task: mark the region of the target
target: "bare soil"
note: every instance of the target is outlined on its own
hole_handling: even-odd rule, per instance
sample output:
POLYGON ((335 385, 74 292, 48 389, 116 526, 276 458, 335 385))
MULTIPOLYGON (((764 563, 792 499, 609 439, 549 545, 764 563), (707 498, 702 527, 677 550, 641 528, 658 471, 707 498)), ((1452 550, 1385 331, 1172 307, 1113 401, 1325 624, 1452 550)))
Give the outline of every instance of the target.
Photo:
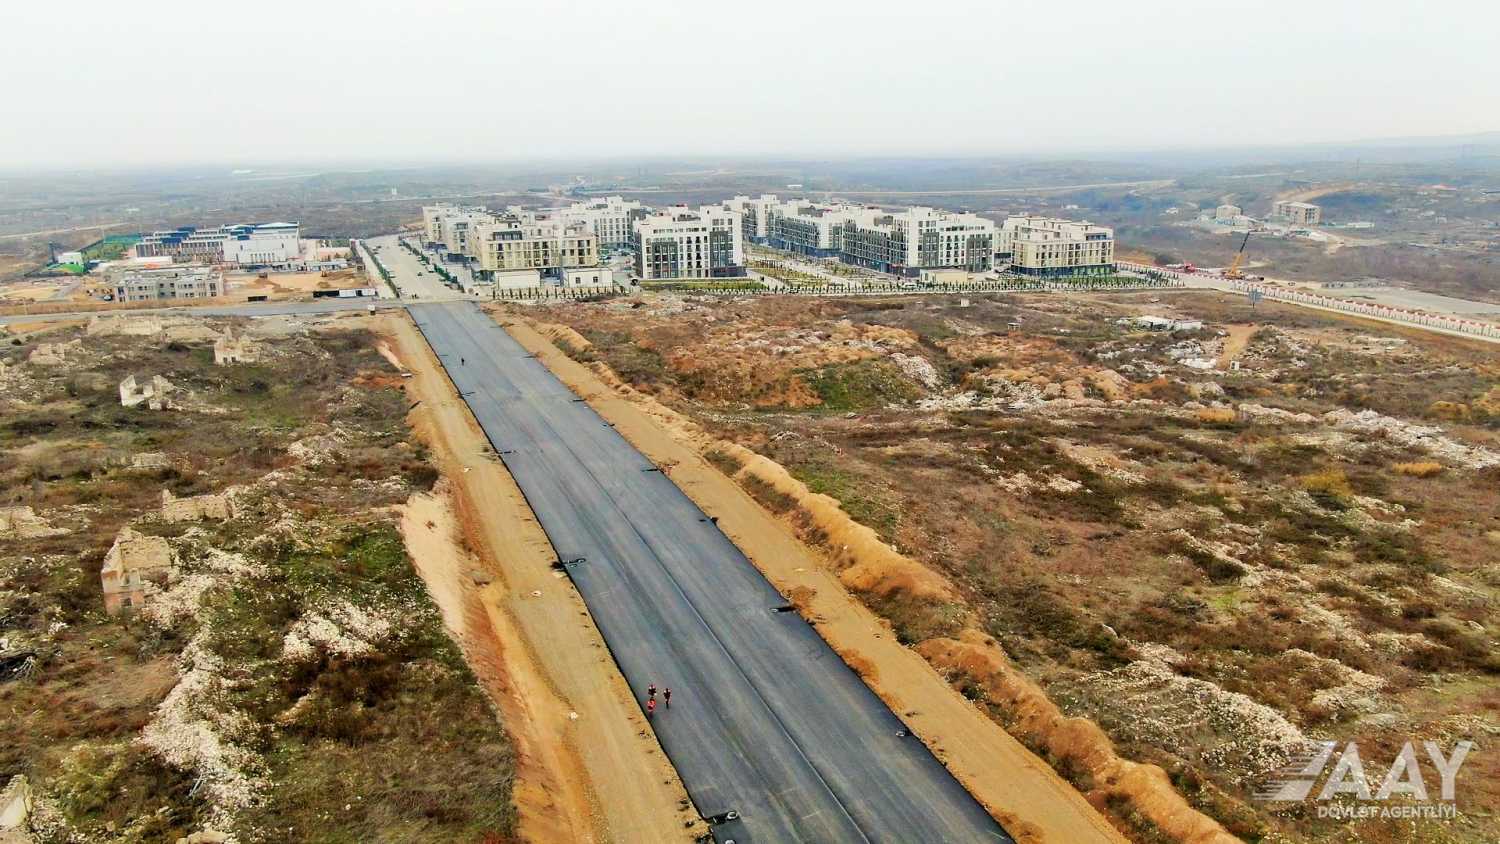
POLYGON ((467 658, 492 694, 519 749, 517 800, 523 837, 531 841, 689 842, 704 830, 675 772, 651 734, 576 591, 551 570, 552 550, 514 481, 493 456, 481 431, 412 324, 403 316, 380 317, 388 344, 380 349, 413 373, 407 392, 418 401, 408 420, 422 435, 448 483, 449 500, 420 502, 420 518, 408 511, 410 530, 435 556, 419 565, 436 586, 434 595, 462 632, 467 658))

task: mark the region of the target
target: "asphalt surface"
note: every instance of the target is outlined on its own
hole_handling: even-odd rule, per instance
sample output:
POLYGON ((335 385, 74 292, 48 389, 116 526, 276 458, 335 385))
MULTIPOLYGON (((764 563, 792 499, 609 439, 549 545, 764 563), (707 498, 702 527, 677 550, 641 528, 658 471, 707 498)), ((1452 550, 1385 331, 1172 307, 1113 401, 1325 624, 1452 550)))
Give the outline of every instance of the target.
POLYGON ((648 683, 674 690, 671 709, 658 708, 651 724, 717 841, 915 842, 1004 842, 1012 840, 924 746, 796 613, 782 610, 787 602, 689 498, 490 318, 471 303, 412 304, 408 308, 530 504, 642 705, 648 683))
POLYGON ((397 235, 385 235, 366 240, 365 244, 375 252, 391 274, 402 299, 421 301, 443 301, 465 298, 463 293, 447 286, 431 268, 423 265, 399 243, 397 235))

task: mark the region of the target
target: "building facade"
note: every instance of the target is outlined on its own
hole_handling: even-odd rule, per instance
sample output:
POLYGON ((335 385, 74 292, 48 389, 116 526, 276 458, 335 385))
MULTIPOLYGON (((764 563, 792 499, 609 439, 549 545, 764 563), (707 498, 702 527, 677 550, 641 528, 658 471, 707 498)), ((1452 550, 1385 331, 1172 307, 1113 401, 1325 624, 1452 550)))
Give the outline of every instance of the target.
POLYGON ((1223 204, 1216 207, 1214 214, 1214 220, 1232 221, 1237 217, 1241 216, 1242 210, 1240 206, 1229 204, 1223 204))
POLYGON ((225 291, 222 274, 209 268, 199 267, 175 267, 171 268, 127 271, 116 278, 112 286, 116 302, 133 302, 172 299, 188 299, 211 298, 224 295, 225 291))
POLYGON ((268 266, 290 263, 301 255, 300 225, 295 222, 222 225, 211 229, 188 227, 145 234, 133 248, 135 256, 139 258, 167 257, 179 261, 193 261, 207 263, 229 263, 241 266, 268 266))
POLYGON ((485 274, 500 273, 517 270, 537 270, 547 274, 557 274, 568 268, 596 267, 599 263, 599 239, 585 223, 567 223, 560 219, 538 219, 528 212, 502 214, 488 222, 475 223, 467 234, 466 254, 475 261, 474 269, 485 274))
POLYGON ((741 224, 742 238, 745 243, 766 244, 768 236, 768 216, 769 209, 781 203, 776 195, 764 194, 757 198, 740 195, 724 201, 723 206, 741 215, 741 224))
POLYGON ((614 250, 634 247, 634 224, 647 215, 648 211, 639 201, 628 201, 618 196, 611 196, 603 199, 575 203, 557 212, 557 216, 565 222, 585 224, 596 236, 600 250, 614 250))
POLYGON ((1276 201, 1273 206, 1273 217, 1300 225, 1317 225, 1321 223, 1321 206, 1303 202, 1291 201, 1276 201))
POLYGON ((993 268, 997 232, 993 221, 972 214, 946 211, 919 206, 894 211, 854 205, 823 205, 801 202, 789 202, 769 206, 766 212, 767 245, 813 257, 833 258, 854 266, 915 277, 924 269, 953 268, 977 272, 993 268))
POLYGON ((1011 271, 1018 274, 1045 277, 1059 277, 1083 275, 1106 275, 1115 273, 1113 229, 1088 223, 1056 218, 1022 216, 1008 218, 998 232, 996 254, 997 260, 1009 260, 1011 271))
POLYGON ((722 206, 703 206, 694 210, 681 205, 646 217, 636 224, 637 273, 642 280, 733 277, 745 274, 740 214, 722 206))

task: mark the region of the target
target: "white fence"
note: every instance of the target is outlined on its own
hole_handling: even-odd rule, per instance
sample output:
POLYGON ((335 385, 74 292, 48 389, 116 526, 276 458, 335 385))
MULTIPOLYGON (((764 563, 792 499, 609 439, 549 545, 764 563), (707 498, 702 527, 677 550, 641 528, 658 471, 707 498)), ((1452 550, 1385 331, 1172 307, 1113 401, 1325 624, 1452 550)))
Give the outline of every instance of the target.
POLYGON ((1250 280, 1228 280, 1199 273, 1186 273, 1121 262, 1121 266, 1135 270, 1152 270, 1164 273, 1174 278, 1191 280, 1195 277, 1220 281, 1228 285, 1228 290, 1249 295, 1253 290, 1266 299, 1323 308, 1417 326, 1440 329, 1484 338, 1500 340, 1500 324, 1464 318, 1459 316, 1398 307, 1371 302, 1352 301, 1305 290, 1281 288, 1250 280))

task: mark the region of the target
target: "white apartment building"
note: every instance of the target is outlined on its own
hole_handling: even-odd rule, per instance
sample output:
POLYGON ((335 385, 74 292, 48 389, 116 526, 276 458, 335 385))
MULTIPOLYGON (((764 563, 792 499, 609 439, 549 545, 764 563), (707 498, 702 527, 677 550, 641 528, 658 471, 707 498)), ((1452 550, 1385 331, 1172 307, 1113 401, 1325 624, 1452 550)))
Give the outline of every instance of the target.
POLYGON ((490 221, 474 223, 467 233, 466 254, 476 260, 475 270, 489 275, 518 270, 536 270, 551 273, 573 268, 596 267, 599 263, 599 238, 586 224, 581 222, 568 223, 560 219, 539 219, 529 212, 520 211, 494 216, 490 221))
POLYGON ((451 255, 470 255, 469 244, 470 234, 474 227, 495 221, 496 215, 484 209, 462 209, 443 215, 439 222, 437 246, 451 255))
POLYGON ((1241 207, 1233 204, 1223 204, 1216 207, 1214 214, 1214 220, 1232 221, 1243 214, 1241 207))
POLYGON ((1112 229, 1088 223, 1057 218, 1019 216, 1008 218, 998 233, 996 251, 997 259, 1009 259, 1011 271, 1019 274, 1046 277, 1111 274, 1115 271, 1114 254, 1114 234, 1112 229))
POLYGON ((448 203, 439 203, 432 206, 423 206, 423 243, 430 248, 437 248, 445 245, 443 225, 444 220, 451 216, 456 217, 463 216, 489 214, 488 209, 478 206, 464 206, 448 203))
POLYGON ((1273 206, 1273 217, 1296 224, 1305 225, 1317 225, 1321 223, 1321 206, 1303 202, 1291 201, 1276 201, 1273 206))
POLYGON ((134 270, 122 273, 113 284, 114 297, 116 302, 133 302, 178 299, 213 298, 223 295, 225 291, 222 274, 206 267, 175 267, 164 269, 134 270))
POLYGON ((676 206, 646 217, 636 224, 637 271, 642 280, 731 277, 744 275, 744 254, 740 214, 722 206, 702 206, 696 210, 683 206, 676 206))
POLYGON ((782 204, 776 195, 764 194, 754 199, 747 196, 739 195, 723 202, 723 206, 740 214, 742 235, 743 240, 748 243, 765 244, 768 238, 768 213, 770 208, 782 204))
POLYGON ((605 250, 634 247, 634 223, 646 216, 649 210, 638 201, 628 201, 619 196, 610 197, 575 203, 558 211, 556 215, 567 223, 583 223, 597 236, 599 247, 605 250))
POLYGON ((230 263, 242 266, 286 264, 301 254, 300 225, 295 222, 224 225, 209 229, 199 229, 191 226, 145 234, 133 248, 134 254, 138 258, 169 257, 175 260, 215 263, 230 263))
POLYGON ((770 204, 767 209, 766 242, 772 246, 810 256, 831 258, 884 272, 915 276, 923 269, 952 267, 969 271, 987 271, 993 266, 996 236, 995 223, 977 215, 918 206, 895 211, 855 205, 824 205, 801 202, 770 204))
POLYGON ((767 206, 766 212, 766 227, 765 242, 772 247, 814 257, 837 257, 841 250, 843 225, 850 216, 865 209, 859 206, 829 205, 794 200, 767 206))

